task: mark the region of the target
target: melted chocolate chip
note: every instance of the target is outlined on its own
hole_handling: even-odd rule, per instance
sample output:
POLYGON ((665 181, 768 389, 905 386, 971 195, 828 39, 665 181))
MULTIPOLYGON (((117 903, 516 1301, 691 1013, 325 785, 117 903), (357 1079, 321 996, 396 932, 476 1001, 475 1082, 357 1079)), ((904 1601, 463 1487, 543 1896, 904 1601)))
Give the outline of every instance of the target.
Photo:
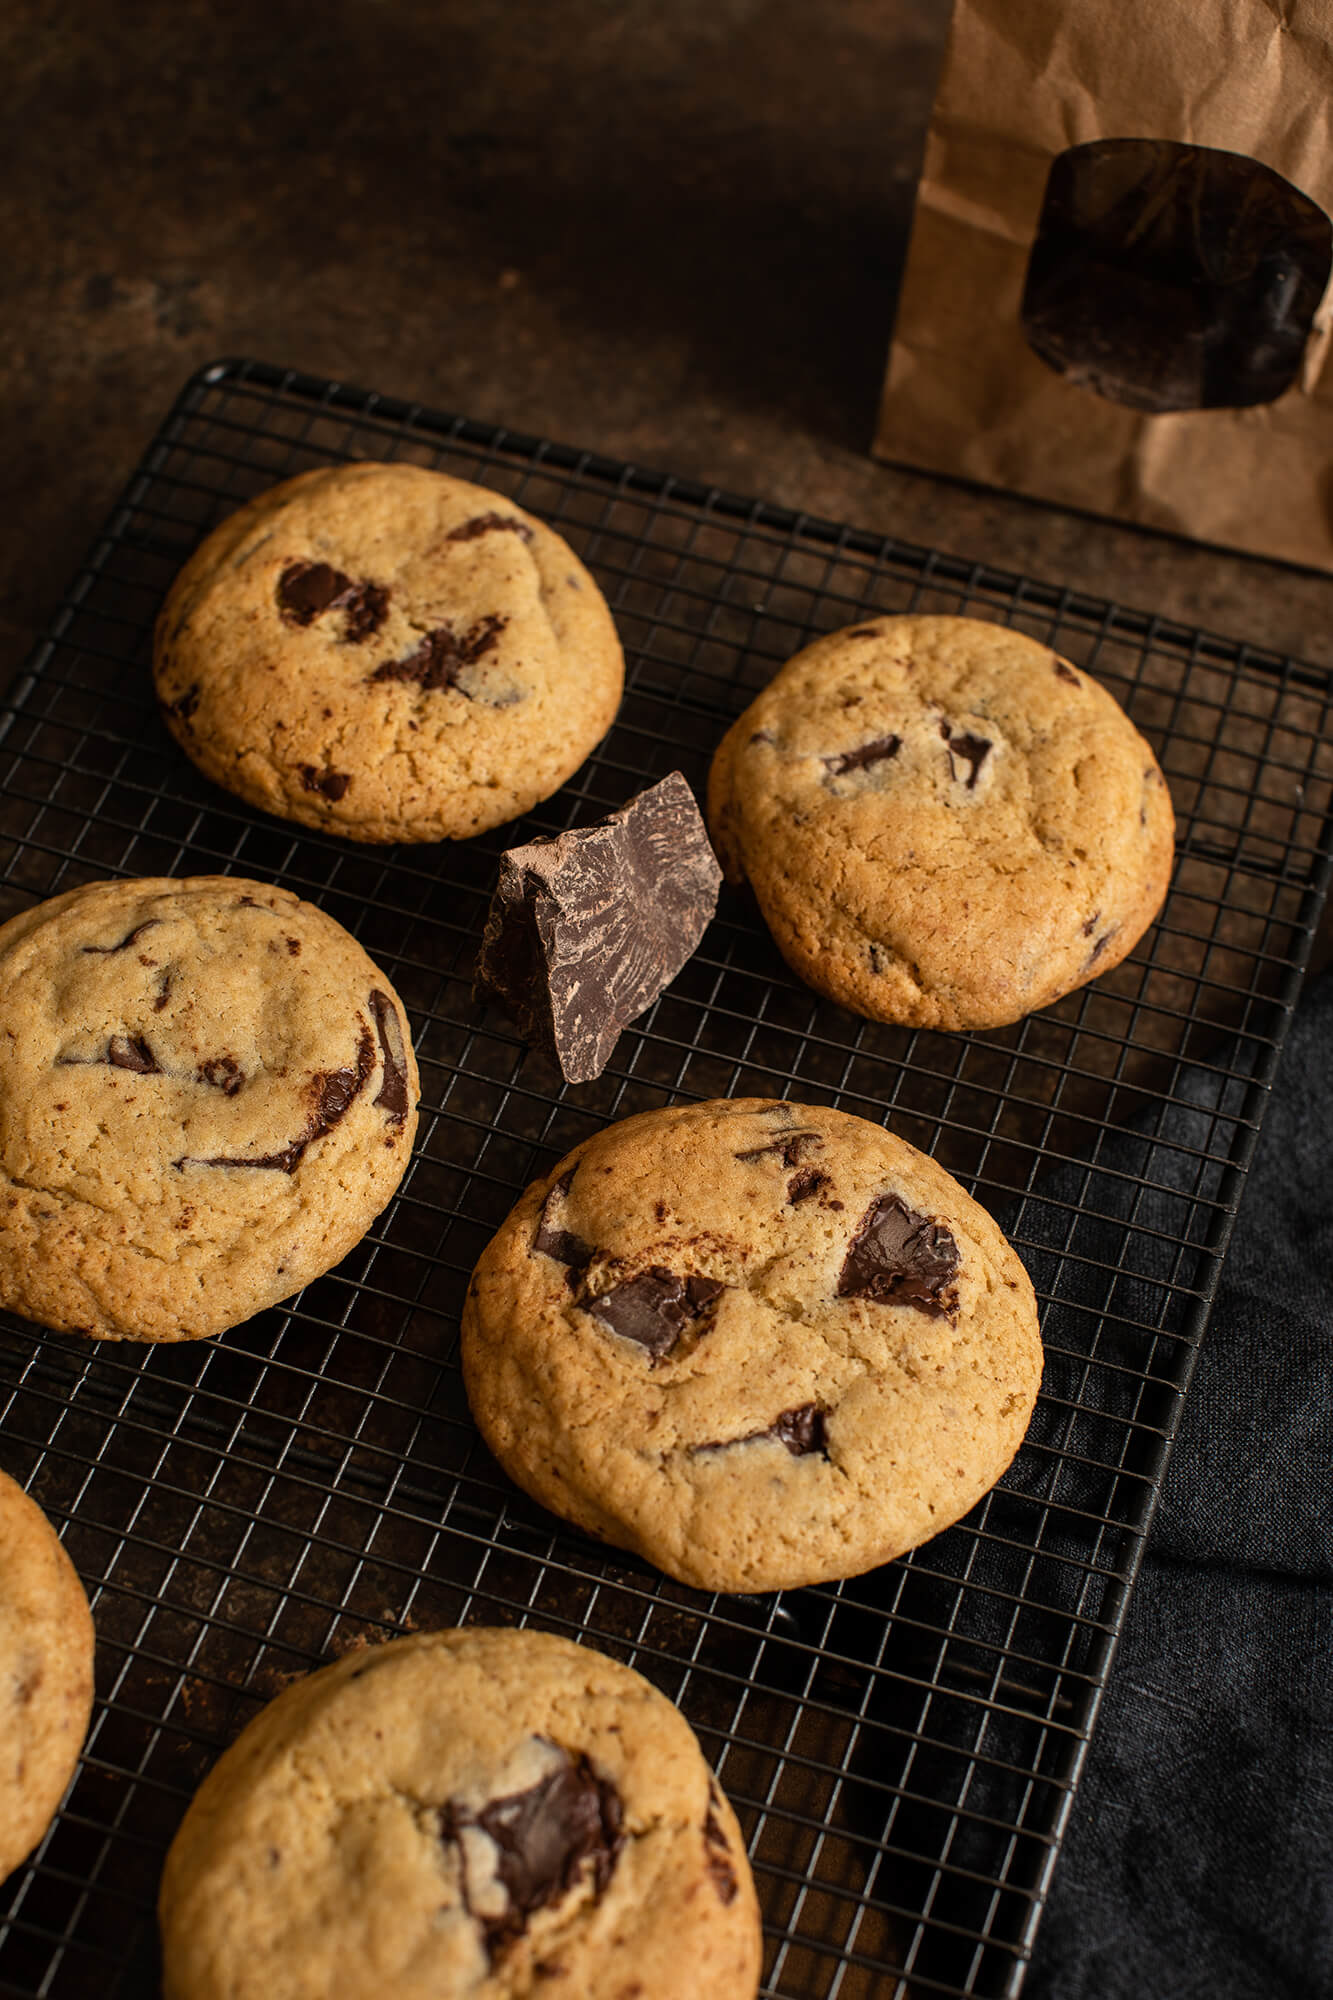
POLYGON ((735 1155, 737 1160, 746 1163, 758 1161, 768 1155, 776 1155, 784 1168, 791 1169, 797 1166, 803 1153, 813 1147, 823 1146, 821 1134, 811 1130, 801 1129, 781 1135, 765 1145, 743 1151, 735 1155))
POLYGON ((160 975, 158 995, 153 1004, 153 1011, 162 1011, 168 1003, 172 981, 170 972, 164 972, 160 975))
POLYGON ((146 1040, 141 1037, 115 1036, 109 1042, 106 1060, 109 1065, 141 1074, 161 1074, 160 1068, 146 1040))
POLYGON ((950 723, 942 720, 939 731, 947 743, 952 777, 956 780, 960 777, 959 759, 969 767, 965 782, 966 789, 974 789, 986 758, 992 747, 990 741, 968 733, 953 734, 950 723))
POLYGON ((135 927, 118 943, 111 946, 84 945, 79 948, 84 954, 114 955, 126 950, 146 931, 158 925, 161 920, 149 919, 135 927))
POLYGON ((396 1007, 387 995, 377 988, 367 996, 380 1046, 383 1069, 381 1088, 372 1103, 383 1110, 392 1125, 402 1126, 409 1108, 407 1063, 401 1025, 396 1007))
POLYGON ((1082 931, 1084 936, 1091 936, 1095 929, 1100 916, 1100 911, 1094 911, 1082 925, 1082 931))
POLYGON ((200 695, 200 687, 197 682, 188 686, 176 700, 165 705, 167 712, 174 715, 183 723, 188 724, 198 706, 200 695))
POLYGON ((720 1801, 715 1784, 710 1780, 710 1795, 703 1828, 706 1866, 720 1901, 728 1906, 735 1898, 739 1885, 726 1836, 720 1821, 720 1801))
POLYGON ((603 1321, 615 1333, 644 1347, 654 1363, 669 1356, 686 1328, 709 1311, 724 1288, 724 1283, 700 1276, 682 1278, 661 1266, 654 1266, 597 1297, 585 1301, 586 1310, 603 1321))
POLYGON ((790 1204, 795 1205, 814 1195, 823 1187, 829 1184, 830 1176, 814 1168, 807 1167, 796 1173, 787 1185, 787 1199, 790 1204))
POLYGON ((303 764, 298 767, 303 788, 308 791, 320 793, 332 802, 340 800, 347 792, 352 781, 351 775, 330 770, 321 771, 318 767, 308 764, 303 764))
POLYGON ((516 533, 523 541, 531 543, 534 531, 525 522, 498 512, 493 512, 474 517, 449 532, 445 538, 446 542, 464 542, 474 540, 491 532, 506 531, 516 533))
POLYGON ((870 767, 877 763, 889 760, 897 755, 901 747, 901 737, 891 734, 865 744, 853 750, 837 755, 824 757, 822 761, 831 776, 839 776, 851 771, 870 767))
POLYGON ((440 1839, 460 1846, 463 1903, 480 1927, 491 1964, 526 1929, 531 1915, 569 1893, 586 1867, 599 1898, 610 1880, 622 1845, 623 1808, 614 1784, 595 1775, 586 1754, 573 1758, 561 1750, 562 1765, 526 1791, 497 1799, 476 1812, 456 1800, 448 1802, 437 1815, 440 1839), (478 1829, 495 1845, 494 1874, 507 1899, 507 1908, 498 1916, 472 1907, 463 1829, 478 1829))
POLYGON ((534 1252, 540 1252, 567 1266, 567 1278, 571 1289, 576 1288, 579 1279, 595 1254, 595 1249, 573 1233, 554 1224, 551 1218, 554 1210, 563 1206, 578 1168, 571 1168, 549 1191, 544 1203, 533 1243, 534 1252))
POLYGON ((1056 657, 1054 661, 1054 671, 1057 677, 1075 686, 1079 685, 1079 677, 1076 671, 1066 662, 1056 657))
POLYGON ((879 1303, 911 1306, 932 1317, 945 1317, 957 1311, 957 1293, 954 1284, 960 1261, 957 1243, 947 1227, 909 1209, 897 1195, 879 1196, 870 1206, 852 1238, 836 1288, 838 1297, 864 1297, 879 1303))
POLYGON ((376 632, 388 614, 389 590, 368 581, 358 582, 325 563, 296 562, 287 566, 281 574, 276 593, 280 613, 286 622, 306 628, 327 611, 339 610, 344 613, 344 634, 348 643, 360 644, 376 632))
POLYGON ((1085 962, 1085 969, 1094 965, 1105 950, 1115 932, 1114 927, 1096 940, 1085 962))
POLYGON ((239 1092, 245 1080, 244 1073, 238 1061, 229 1054, 220 1057, 209 1059, 199 1065, 196 1073, 199 1081, 221 1090, 225 1096, 233 1096, 239 1092))
POLYGON ((218 1156, 209 1157, 183 1156, 173 1163, 178 1170, 188 1166, 265 1169, 294 1174, 309 1146, 334 1128, 342 1119, 374 1068, 374 1039, 363 1021, 359 1029, 356 1067, 312 1074, 308 1085, 309 1107, 305 1129, 283 1149, 268 1155, 254 1157, 218 1156))
POLYGON ((781 1412, 769 1426, 733 1438, 718 1440, 692 1447, 695 1455, 712 1454, 752 1442, 769 1440, 779 1442, 794 1456, 804 1456, 817 1452, 827 1457, 826 1413, 819 1404, 809 1403, 781 1412))
POLYGON ((427 633, 411 653, 398 660, 382 664, 368 679, 373 683, 414 682, 424 691, 456 690, 470 700, 466 690, 457 687, 459 676, 466 668, 475 664, 496 646, 509 620, 502 615, 490 614, 476 621, 461 637, 450 626, 442 626, 427 633))

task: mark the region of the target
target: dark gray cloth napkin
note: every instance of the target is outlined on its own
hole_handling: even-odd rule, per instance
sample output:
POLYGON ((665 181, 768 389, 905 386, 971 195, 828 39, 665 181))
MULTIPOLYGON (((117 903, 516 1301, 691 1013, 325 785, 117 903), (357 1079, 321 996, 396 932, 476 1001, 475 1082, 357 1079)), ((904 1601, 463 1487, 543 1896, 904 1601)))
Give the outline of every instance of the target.
POLYGON ((1333 1995, 1333 973, 1309 988, 1291 1029, 1056 1876, 1023 1995, 1032 2000, 1320 2000, 1333 1995))

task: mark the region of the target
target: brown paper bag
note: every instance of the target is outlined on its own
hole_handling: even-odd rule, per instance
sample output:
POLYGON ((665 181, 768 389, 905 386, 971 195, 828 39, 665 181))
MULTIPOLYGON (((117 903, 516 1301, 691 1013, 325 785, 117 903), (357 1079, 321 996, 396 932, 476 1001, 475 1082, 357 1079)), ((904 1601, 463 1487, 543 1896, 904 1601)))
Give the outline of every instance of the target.
POLYGON ((958 0, 931 126, 874 451, 882 457, 1279 558, 1333 568, 1333 290, 1333 0, 958 0))

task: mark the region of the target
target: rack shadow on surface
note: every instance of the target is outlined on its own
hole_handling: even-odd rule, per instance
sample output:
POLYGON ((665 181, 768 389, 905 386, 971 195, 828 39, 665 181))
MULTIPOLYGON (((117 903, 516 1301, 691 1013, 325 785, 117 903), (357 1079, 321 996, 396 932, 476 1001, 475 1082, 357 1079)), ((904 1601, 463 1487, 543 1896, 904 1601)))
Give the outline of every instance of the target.
POLYGON ((413 1019, 424 1088, 419 1142, 402 1190, 339 1269, 220 1341, 139 1350, 0 1324, 0 1460, 49 1511, 92 1594, 98 1630, 98 1704, 80 1773, 48 1838, 0 1892, 0 1988, 45 1996, 153 1991, 153 1900, 163 1852, 195 1785, 221 1748, 287 1679, 368 1638, 464 1620, 531 1622, 588 1640, 636 1666, 685 1709, 740 1814, 766 1922, 766 1996, 1011 1996, 1017 1994, 1327 881, 1333 780, 1328 677, 1304 665, 983 568, 260 365, 237 361, 202 372, 185 389, 0 717, 0 916, 101 876, 228 872, 276 880, 321 904, 386 965, 413 1019), (510 1488, 475 1437, 455 1361, 458 1309, 473 1261, 526 1182, 607 1120, 673 1101, 752 1092, 818 1100, 873 1118, 930 1152, 1002 1220, 1037 1282, 1048 1359, 1038 1414, 1011 1473, 962 1523, 901 1562, 841 1584, 765 1598, 707 1597, 581 1539, 510 1488), (818 1000, 787 972, 746 900, 728 893, 696 957, 621 1043, 604 1077, 575 1090, 469 994, 473 954, 502 848, 600 816, 673 767, 701 793, 712 744, 758 686, 810 637, 873 613, 913 609, 988 615, 1036 635, 1110 686, 1152 742, 1172 787, 1181 842, 1164 916, 1124 966, 1015 1028, 969 1037, 884 1028, 818 1000), (506 492, 568 536, 611 599, 631 670, 618 722, 576 779, 522 822, 457 847, 361 849, 265 819, 210 787, 181 757, 156 718, 148 670, 153 616, 182 559, 221 515, 281 476, 354 456, 423 462, 506 492))

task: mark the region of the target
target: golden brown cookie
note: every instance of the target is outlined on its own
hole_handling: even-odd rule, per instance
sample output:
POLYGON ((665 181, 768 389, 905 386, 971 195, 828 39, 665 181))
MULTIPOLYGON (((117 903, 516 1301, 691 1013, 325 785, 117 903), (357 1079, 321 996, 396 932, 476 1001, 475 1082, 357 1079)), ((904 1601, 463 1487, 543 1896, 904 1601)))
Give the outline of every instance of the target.
POLYGON ((872 1123, 825 1107, 740 1098, 641 1114, 599 1132, 528 1190, 479 1260, 464 1309, 461 1353, 470 1403, 487 1444, 520 1487, 582 1528, 701 1588, 755 1592, 855 1575, 902 1553, 959 1518, 1003 1473, 1023 1437, 1040 1380, 1041 1350, 1032 1284, 993 1220, 932 1160, 872 1123))
POLYGON ((778 947, 797 973, 818 991, 871 1018, 950 1030, 1010 1023, 1120 963, 1152 921, 1166 895, 1173 858, 1174 823, 1169 794, 1151 749, 1112 697, 1089 676, 1022 633, 975 619, 899 615, 832 633, 793 658, 728 731, 715 756, 709 786, 709 829, 729 881, 748 880, 778 947))
POLYGON ((343 1258, 390 1199, 408 1163, 416 1121, 417 1075, 405 1013, 386 977, 339 924, 287 891, 237 877, 98 882, 37 906, 0 928, 0 1029, 6 1054, 0 1105, 0 1303, 47 1326, 105 1336, 169 1340, 217 1334, 294 1292, 343 1258))
POLYGON ((475 1627, 424 1634, 355 1653, 289 1687, 252 1722, 203 1783, 166 1858, 160 1901, 166 2000, 508 2000, 753 2000, 761 1964, 757 1904, 739 1828, 681 1713, 637 1673, 587 1648, 541 1632, 475 1627))
POLYGON ((166 724, 186 752, 212 780, 276 815, 366 841, 429 841, 470 836, 516 817, 561 787, 605 734, 620 702, 624 661, 609 610, 595 582, 562 538, 500 494, 411 465, 360 463, 306 473, 265 492, 219 526, 191 557, 170 592, 157 624, 153 673, 166 724))
POLYGON ((0 1881, 10 1874, 42 1839, 73 1772, 87 1731, 93 1692, 93 1625, 84 1589, 63 1547, 39 1506, 8 1476, 0 1472, 0 1881))

